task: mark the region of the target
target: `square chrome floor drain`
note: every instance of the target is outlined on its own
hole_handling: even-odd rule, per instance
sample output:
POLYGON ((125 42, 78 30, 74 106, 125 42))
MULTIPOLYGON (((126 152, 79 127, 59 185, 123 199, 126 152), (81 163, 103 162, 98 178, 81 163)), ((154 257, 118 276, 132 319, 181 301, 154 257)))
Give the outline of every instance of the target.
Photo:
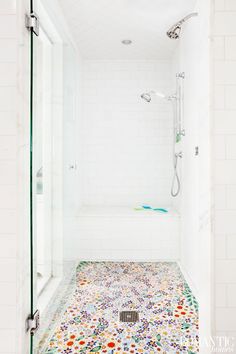
POLYGON ((139 316, 138 312, 134 311, 124 311, 120 312, 120 322, 138 322, 139 320, 139 316))

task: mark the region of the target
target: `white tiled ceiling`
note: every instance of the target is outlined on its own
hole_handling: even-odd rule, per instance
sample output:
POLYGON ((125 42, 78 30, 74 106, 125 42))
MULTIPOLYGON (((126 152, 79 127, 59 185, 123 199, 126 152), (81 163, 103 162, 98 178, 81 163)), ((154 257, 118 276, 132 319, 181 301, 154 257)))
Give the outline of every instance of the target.
POLYGON ((162 59, 169 58, 176 44, 176 41, 171 40, 165 35, 168 28, 182 17, 192 11, 196 0, 59 0, 71 31, 83 57, 87 59, 162 59), (120 43, 124 39, 131 39, 134 43, 128 47, 120 43))

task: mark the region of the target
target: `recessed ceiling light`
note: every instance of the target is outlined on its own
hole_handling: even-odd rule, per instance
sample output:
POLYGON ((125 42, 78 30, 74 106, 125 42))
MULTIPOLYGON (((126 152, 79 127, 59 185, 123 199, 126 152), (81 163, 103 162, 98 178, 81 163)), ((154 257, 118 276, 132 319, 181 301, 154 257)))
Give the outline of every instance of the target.
POLYGON ((121 44, 128 45, 132 44, 132 41, 128 39, 123 40, 121 42, 123 43, 121 44))

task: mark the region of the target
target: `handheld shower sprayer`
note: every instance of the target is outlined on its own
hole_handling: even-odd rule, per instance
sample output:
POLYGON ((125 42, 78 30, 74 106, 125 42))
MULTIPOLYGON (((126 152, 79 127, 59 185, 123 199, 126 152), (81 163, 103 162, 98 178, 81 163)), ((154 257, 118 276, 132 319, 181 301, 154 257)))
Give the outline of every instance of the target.
MULTIPOLYGON (((153 95, 171 102, 173 109, 173 163, 174 173, 171 188, 171 193, 172 197, 176 197, 180 192, 181 184, 180 185, 180 180, 178 172, 178 162, 179 158, 182 158, 182 154, 181 152, 177 153, 175 151, 175 147, 177 139, 177 138, 181 133, 183 135, 181 129, 179 133, 179 123, 177 119, 178 113, 181 114, 179 111, 180 104, 182 95, 181 96, 181 91, 178 90, 178 86, 177 84, 176 94, 167 96, 161 92, 152 90, 141 94, 141 98, 147 102, 148 103, 150 103, 153 95)), ((185 75, 184 72, 176 74, 177 82, 181 79, 184 79, 185 75)))
POLYGON ((171 101, 169 100, 177 99, 177 96, 175 95, 167 96, 164 94, 160 92, 152 90, 153 91, 146 92, 142 94, 141 93, 141 98, 145 100, 146 102, 150 103, 152 99, 152 95, 155 95, 160 98, 165 99, 171 101))

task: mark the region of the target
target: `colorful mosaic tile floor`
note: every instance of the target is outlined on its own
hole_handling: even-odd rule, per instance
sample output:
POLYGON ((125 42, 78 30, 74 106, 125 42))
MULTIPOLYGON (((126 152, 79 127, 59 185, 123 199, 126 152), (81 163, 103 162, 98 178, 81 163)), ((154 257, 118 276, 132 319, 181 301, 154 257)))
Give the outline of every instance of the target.
POLYGON ((198 305, 195 298, 183 277, 176 263, 167 262, 155 263, 131 263, 95 262, 82 262, 78 265, 76 278, 77 285, 68 305, 47 346, 45 353, 49 354, 58 353, 70 354, 105 353, 110 354, 147 353, 151 354, 160 353, 183 353, 192 354, 198 352, 198 305), (119 321, 119 312, 124 310, 139 311, 139 322, 133 323, 123 323, 119 321))

